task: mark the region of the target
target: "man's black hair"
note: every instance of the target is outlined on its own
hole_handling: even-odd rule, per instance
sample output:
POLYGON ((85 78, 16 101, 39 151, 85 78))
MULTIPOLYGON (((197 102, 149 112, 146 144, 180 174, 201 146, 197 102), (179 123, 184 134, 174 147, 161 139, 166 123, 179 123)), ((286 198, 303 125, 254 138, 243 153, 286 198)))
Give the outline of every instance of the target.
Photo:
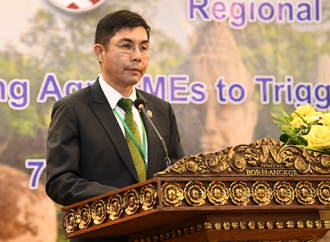
POLYGON ((139 14, 132 12, 128 10, 119 10, 106 15, 100 20, 97 26, 95 36, 95 44, 102 44, 103 42, 107 42, 119 31, 123 29, 132 29, 136 27, 141 27, 145 28, 149 39, 150 26, 146 22, 139 14))

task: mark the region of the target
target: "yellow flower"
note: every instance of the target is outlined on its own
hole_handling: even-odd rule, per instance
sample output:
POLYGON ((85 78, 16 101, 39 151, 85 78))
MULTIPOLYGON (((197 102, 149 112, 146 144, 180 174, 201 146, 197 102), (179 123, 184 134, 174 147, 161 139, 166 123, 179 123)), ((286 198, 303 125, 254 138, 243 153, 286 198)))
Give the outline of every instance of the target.
POLYGON ((325 113, 327 114, 323 114, 321 117, 322 119, 320 120, 322 120, 321 124, 323 125, 330 126, 330 113, 325 113))
MULTIPOLYGON (((299 117, 295 117, 291 122, 291 126, 294 128, 300 128, 302 126, 307 126, 303 120, 299 117)), ((316 121, 315 120, 313 117, 309 116, 305 117, 302 118, 309 124, 311 124, 316 121)))
POLYGON ((310 112, 309 116, 316 116, 321 117, 319 116, 325 115, 321 112, 314 111, 310 112))
MULTIPOLYGON (((307 116, 310 115, 311 112, 315 112, 315 108, 313 107, 312 109, 309 103, 308 103, 304 106, 299 106, 296 111, 299 115, 303 117, 303 116, 307 116)), ((299 116, 295 113, 292 113, 292 118, 298 117, 299 116)))
POLYGON ((330 146, 330 127, 326 126, 312 125, 309 134, 302 137, 308 141, 308 147, 317 149, 330 146))
POLYGON ((291 122, 291 126, 294 128, 298 128, 302 125, 304 124, 302 120, 298 117, 295 117, 291 122))

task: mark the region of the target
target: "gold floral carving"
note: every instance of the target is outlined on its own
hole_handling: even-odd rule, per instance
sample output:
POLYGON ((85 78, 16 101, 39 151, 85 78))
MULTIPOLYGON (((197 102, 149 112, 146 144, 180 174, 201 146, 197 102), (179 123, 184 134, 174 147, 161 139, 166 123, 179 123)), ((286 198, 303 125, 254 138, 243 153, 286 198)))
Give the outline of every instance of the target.
POLYGON ((253 199, 257 204, 262 205, 268 205, 270 204, 273 197, 273 193, 271 188, 270 188, 269 184, 263 181, 259 181, 255 183, 254 184, 252 188, 252 193, 253 199))
POLYGON ((164 234, 160 234, 160 241, 164 241, 165 239, 165 235, 164 234))
POLYGON ((322 228, 322 221, 320 220, 316 220, 315 223, 315 227, 319 229, 322 228))
POLYGON ((324 181, 319 184, 317 188, 317 194, 320 201, 322 203, 325 205, 330 205, 330 181, 324 181))
POLYGON ((264 223, 262 221, 258 221, 257 224, 257 228, 260 229, 264 229, 264 223))
POLYGON ((286 146, 281 142, 273 139, 265 138, 246 145, 240 145, 232 147, 228 147, 220 151, 212 153, 202 153, 195 155, 186 156, 157 175, 191 173, 189 174, 200 173, 230 173, 234 171, 239 173, 247 170, 247 168, 273 168, 293 170, 301 175, 315 172, 321 174, 330 174, 330 156, 328 155, 304 148, 290 145, 286 146))
POLYGON ((279 204, 286 205, 290 205, 294 199, 294 191, 290 184, 290 183, 283 181, 282 182, 278 182, 274 185, 274 189, 273 190, 275 199, 279 204))
POLYGON ((212 227, 211 223, 207 222, 204 223, 204 228, 205 230, 212 229, 212 227))
POLYGON ((146 240, 146 242, 151 242, 151 237, 147 237, 146 240))
POLYGON ((217 230, 221 230, 221 223, 215 223, 214 226, 215 229, 217 230))
POLYGON ((140 193, 140 203, 142 204, 142 208, 146 211, 153 209, 154 206, 156 202, 157 193, 155 191, 152 185, 153 184, 148 184, 144 186, 143 186, 140 193))
POLYGON ((191 226, 190 229, 190 233, 194 233, 195 231, 195 226, 191 226))
POLYGON ((110 216, 108 217, 112 220, 114 220, 119 219, 123 211, 123 205, 122 198, 120 195, 116 194, 114 195, 109 197, 107 205, 107 212, 110 216))
POLYGON ((276 228, 279 229, 283 229, 284 225, 283 226, 283 222, 279 221, 277 222, 276 223, 276 228))
POLYGON ((304 224, 303 221, 299 220, 299 222, 298 220, 296 224, 297 228, 301 229, 304 228, 304 224))
POLYGON ((223 225, 224 230, 230 230, 230 223, 228 222, 224 222, 223 225))
POLYGON ((166 232, 165 235, 165 237, 167 240, 171 238, 170 232, 166 232))
POLYGON ((242 221, 239 223, 239 226, 241 230, 245 230, 246 228, 246 223, 242 221))
POLYGON ((153 242, 158 242, 158 237, 159 236, 155 235, 153 237, 153 242))
POLYGON ((180 229, 177 230, 177 235, 178 237, 182 236, 182 230, 180 229))
POLYGON ((79 224, 79 228, 82 229, 84 229, 88 227, 91 221, 92 217, 91 210, 88 204, 82 204, 78 209, 78 211, 76 217, 76 223, 79 224))
POLYGON ((206 193, 205 188, 204 188, 202 183, 197 181, 189 181, 191 182, 187 183, 184 189, 184 196, 188 204, 192 205, 193 206, 201 206, 205 203, 206 193))
POLYGON ((326 229, 330 229, 330 220, 325 220, 324 222, 324 226, 326 229))
POLYGON ((248 204, 250 201, 249 197, 251 196, 250 191, 250 190, 247 186, 247 184, 243 182, 238 181, 232 183, 229 189, 230 191, 230 195, 232 202, 233 202, 238 205, 244 206, 248 204))
POLYGON ((286 226, 289 230, 290 229, 294 228, 294 222, 292 221, 288 221, 286 222, 286 226))
POLYGON ((134 189, 129 189, 124 195, 123 203, 125 208, 125 211, 127 215, 132 215, 138 210, 139 206, 139 197, 137 191, 134 189))
POLYGON ((267 229, 273 229, 273 223, 271 221, 267 221, 266 224, 267 229))
POLYGON ((74 232, 77 226, 76 219, 75 210, 71 209, 66 212, 63 222, 63 228, 67 231, 65 232, 70 233, 74 232))
POLYGON ((171 231, 171 237, 174 238, 176 237, 176 231, 171 231))
POLYGON ((300 181, 296 186, 295 190, 295 194, 297 199, 300 203, 305 205, 309 204, 313 204, 315 201, 316 193, 314 188, 313 188, 311 183, 307 181, 300 181))
POLYGON ((232 222, 231 226, 233 230, 239 229, 238 228, 238 223, 236 222, 232 222))
POLYGON ((203 228, 201 224, 198 224, 196 227, 198 232, 202 230, 202 228, 203 228))
POLYGON ((189 229, 187 227, 183 229, 183 234, 186 235, 189 233, 189 229))
POLYGON ((106 206, 104 201, 102 200, 97 200, 92 203, 92 216, 94 224, 98 225, 104 222, 104 221, 106 217, 106 206))
POLYGON ((307 220, 306 223, 306 227, 309 228, 313 228, 314 224, 313 226, 313 221, 309 220, 307 220))
POLYGON ((225 184, 219 181, 214 181, 210 183, 207 189, 207 196, 210 202, 217 206, 226 204, 228 200, 229 196, 229 192, 227 188, 226 189, 225 184))
POLYGON ((248 228, 252 230, 255 229, 255 223, 253 221, 249 221, 248 224, 248 228))
POLYGON ((170 206, 174 206, 176 207, 181 205, 184 198, 182 189, 181 189, 179 184, 175 182, 167 182, 165 183, 164 183, 161 190, 162 192, 162 199, 165 205, 170 206))

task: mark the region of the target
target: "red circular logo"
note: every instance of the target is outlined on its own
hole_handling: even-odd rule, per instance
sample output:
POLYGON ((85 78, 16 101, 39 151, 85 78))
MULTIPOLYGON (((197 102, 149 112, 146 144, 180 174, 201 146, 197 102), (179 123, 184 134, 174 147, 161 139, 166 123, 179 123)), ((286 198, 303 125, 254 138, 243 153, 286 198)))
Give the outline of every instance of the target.
POLYGON ((68 11, 75 12, 89 11, 90 10, 98 6, 106 0, 49 0, 57 6, 68 11))

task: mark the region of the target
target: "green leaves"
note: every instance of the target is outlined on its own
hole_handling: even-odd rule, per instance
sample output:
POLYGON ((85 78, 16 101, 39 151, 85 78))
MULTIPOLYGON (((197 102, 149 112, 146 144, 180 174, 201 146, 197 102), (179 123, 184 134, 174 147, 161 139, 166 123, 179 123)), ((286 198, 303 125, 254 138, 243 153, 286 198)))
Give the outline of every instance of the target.
MULTIPOLYGON (((293 119, 284 109, 280 109, 280 113, 271 113, 271 116, 275 119, 274 123, 276 123, 280 129, 285 133, 280 136, 281 141, 287 144, 294 144, 298 145, 307 146, 307 141, 297 134, 301 131, 298 129, 296 129, 292 127, 291 123, 293 119)), ((300 115, 298 116, 303 119, 300 115)), ((305 121, 304 122, 307 124, 305 121)))

